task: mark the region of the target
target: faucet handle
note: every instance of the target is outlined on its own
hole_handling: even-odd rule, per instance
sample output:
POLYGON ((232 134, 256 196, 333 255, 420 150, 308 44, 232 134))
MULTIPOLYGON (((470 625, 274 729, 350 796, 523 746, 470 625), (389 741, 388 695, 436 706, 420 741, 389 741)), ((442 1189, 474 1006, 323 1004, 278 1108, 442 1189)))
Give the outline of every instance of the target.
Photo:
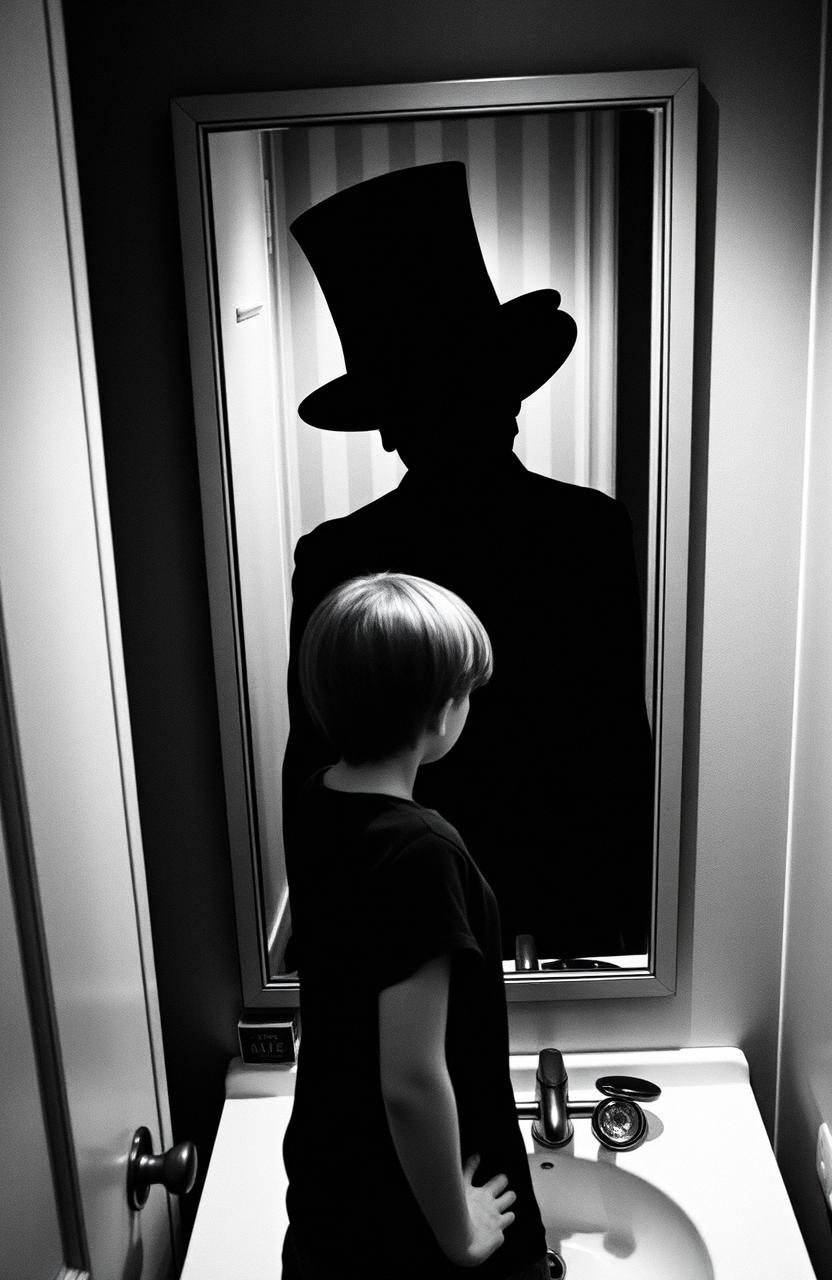
POLYGON ((631 1076, 605 1076, 596 1080, 596 1088, 604 1095, 611 1098, 620 1098, 635 1101, 651 1101, 659 1097, 661 1093, 660 1087, 649 1081, 631 1076))
POLYGON ((567 1082, 567 1074, 561 1051, 555 1048, 544 1048, 539 1054, 536 1076, 538 1081, 545 1086, 552 1088, 563 1085, 567 1082))
POLYGON ((515 936, 515 965, 516 971, 536 971, 540 969, 536 940, 534 935, 529 933, 520 933, 515 936))

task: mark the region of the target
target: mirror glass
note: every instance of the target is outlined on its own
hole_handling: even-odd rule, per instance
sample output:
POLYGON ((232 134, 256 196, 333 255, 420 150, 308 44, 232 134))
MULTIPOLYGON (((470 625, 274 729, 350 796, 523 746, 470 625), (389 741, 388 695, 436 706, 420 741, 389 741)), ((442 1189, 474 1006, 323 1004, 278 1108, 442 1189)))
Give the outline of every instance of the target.
MULTIPOLYGON (((656 976, 658 917, 675 890, 675 850, 662 835, 662 784, 668 786, 670 729, 669 660, 679 681, 678 616, 668 625, 668 568, 677 615, 685 571, 678 558, 687 520, 668 475, 668 444, 689 429, 689 404, 671 417, 668 297, 683 245, 670 260, 670 201, 674 161, 667 94, 564 105, 547 79, 548 102, 502 101, 523 82, 505 82, 498 108, 484 101, 442 110, 442 86, 400 86, 408 111, 371 108, 397 89, 325 91, 314 114, 307 95, 276 95, 272 118, 217 99, 181 101, 174 110, 205 519, 238 914, 265 991, 292 987, 291 911, 283 850, 283 762, 291 724, 286 691, 297 542, 325 524, 402 497, 406 538, 380 524, 354 564, 333 550, 330 577, 392 568, 436 578, 466 597, 487 624, 495 645, 495 686, 475 694, 466 733, 446 760, 423 770, 417 796, 456 824, 498 895, 504 926, 504 965, 508 983, 656 976), (521 404, 505 490, 481 492, 475 477, 454 495, 410 491, 416 472, 373 431, 326 431, 307 425, 297 413, 304 396, 345 371, 341 342, 318 280, 289 228, 299 214, 337 191, 391 170, 450 160, 462 160, 484 264, 501 302, 552 287, 578 328, 574 350, 555 374, 521 404), (413 108, 433 88, 438 102, 413 108)), ((344 544, 350 521, 335 527, 326 545, 344 544)), ((673 805, 665 795, 664 814, 673 841, 673 805)), ((469 100, 479 93, 475 84, 454 88, 469 100)))

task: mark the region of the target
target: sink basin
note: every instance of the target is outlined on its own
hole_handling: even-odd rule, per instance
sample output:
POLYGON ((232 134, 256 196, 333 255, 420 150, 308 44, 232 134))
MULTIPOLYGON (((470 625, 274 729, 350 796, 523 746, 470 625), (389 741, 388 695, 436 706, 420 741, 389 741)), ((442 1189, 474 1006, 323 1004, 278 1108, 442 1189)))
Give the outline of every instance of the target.
POLYGON ((546 1231, 548 1247, 560 1254, 567 1266, 568 1280, 626 1280, 627 1276, 647 1280, 714 1280, 714 1271, 702 1237, 691 1221, 673 1200, 646 1180, 604 1160, 579 1159, 566 1151, 546 1152, 539 1150, 529 1157, 533 1184, 546 1231))

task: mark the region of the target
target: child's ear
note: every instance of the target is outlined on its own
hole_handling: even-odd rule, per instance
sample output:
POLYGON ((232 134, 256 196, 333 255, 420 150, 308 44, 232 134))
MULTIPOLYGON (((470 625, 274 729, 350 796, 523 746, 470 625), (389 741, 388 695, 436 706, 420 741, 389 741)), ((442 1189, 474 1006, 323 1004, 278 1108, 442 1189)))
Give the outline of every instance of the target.
POLYGON ((435 720, 434 730, 439 737, 445 737, 447 732, 447 721, 449 713, 454 701, 453 698, 449 698, 440 707, 436 713, 435 720))

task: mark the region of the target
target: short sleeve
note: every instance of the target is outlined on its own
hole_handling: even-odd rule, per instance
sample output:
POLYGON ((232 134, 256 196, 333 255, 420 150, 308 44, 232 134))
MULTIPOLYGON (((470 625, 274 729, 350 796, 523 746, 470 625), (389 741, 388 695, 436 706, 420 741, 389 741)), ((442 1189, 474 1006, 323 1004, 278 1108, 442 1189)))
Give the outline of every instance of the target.
POLYGON ((427 962, 443 954, 465 954, 482 957, 480 948, 472 932, 466 904, 464 855, 448 840, 432 832, 426 832, 389 855, 373 873, 368 888, 363 950, 375 985, 379 990, 405 980, 427 962))

